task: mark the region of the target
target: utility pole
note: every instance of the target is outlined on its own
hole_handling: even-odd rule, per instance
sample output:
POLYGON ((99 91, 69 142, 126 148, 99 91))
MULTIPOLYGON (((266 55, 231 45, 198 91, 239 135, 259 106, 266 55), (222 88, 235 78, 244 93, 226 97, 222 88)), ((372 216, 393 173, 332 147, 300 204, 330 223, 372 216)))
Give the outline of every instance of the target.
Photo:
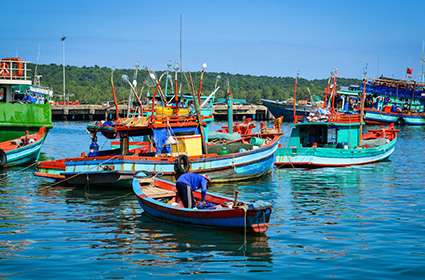
POLYGON ((63 96, 64 106, 66 102, 66 91, 65 74, 65 41, 66 37, 64 36, 61 37, 62 45, 62 57, 63 75, 63 96))

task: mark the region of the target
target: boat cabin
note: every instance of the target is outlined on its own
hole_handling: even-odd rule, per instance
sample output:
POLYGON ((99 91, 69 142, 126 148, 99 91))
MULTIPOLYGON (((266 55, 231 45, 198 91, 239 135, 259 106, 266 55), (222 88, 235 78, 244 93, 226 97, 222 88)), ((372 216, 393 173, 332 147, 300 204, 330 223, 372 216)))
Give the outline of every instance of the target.
MULTIPOLYGON (((33 85, 30 75, 30 69, 27 68, 27 62, 19 58, 5 58, 0 60, 0 103, 9 103, 42 104, 47 103, 54 93, 47 87, 42 87, 37 83, 33 85)), ((37 79, 39 82, 40 76, 36 76, 37 79)))
POLYGON ((349 86, 342 86, 337 92, 336 104, 335 106, 337 110, 337 111, 344 112, 352 112, 356 110, 359 110, 360 106, 360 101, 361 91, 362 93, 360 86, 356 85, 351 85, 349 86))
POLYGON ((107 121, 88 125, 87 130, 92 134, 92 142, 90 146, 90 152, 89 156, 100 156, 116 154, 127 155, 152 156, 164 154, 169 155, 183 153, 189 156, 198 156, 203 154, 202 146, 203 144, 202 138, 198 124, 193 117, 186 117, 184 120, 180 117, 167 117, 165 121, 157 121, 152 123, 148 118, 144 117, 136 118, 121 119, 118 123, 107 121), (102 151, 98 151, 97 138, 96 134, 99 132, 108 139, 114 139, 119 138, 119 148, 102 151), (133 137, 139 141, 133 142, 129 142, 129 137, 133 137))
POLYGON ((326 122, 307 122, 303 123, 298 123, 293 127, 291 132, 288 146, 294 148, 314 148, 318 147, 325 148, 332 148, 351 149, 359 146, 359 137, 360 139, 359 131, 360 123, 348 123, 326 122))

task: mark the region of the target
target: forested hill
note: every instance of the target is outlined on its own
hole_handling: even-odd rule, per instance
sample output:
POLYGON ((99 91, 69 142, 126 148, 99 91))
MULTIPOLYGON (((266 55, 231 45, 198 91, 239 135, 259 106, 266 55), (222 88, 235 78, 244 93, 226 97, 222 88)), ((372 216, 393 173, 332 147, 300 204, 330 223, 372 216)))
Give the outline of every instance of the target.
MULTIPOLYGON (((218 97, 223 97, 225 93, 225 81, 229 79, 233 94, 235 98, 245 98, 252 103, 257 103, 263 98, 278 100, 284 100, 292 96, 293 93, 294 77, 281 77, 259 76, 235 74, 207 72, 204 79, 204 94, 212 92, 217 76, 221 77, 219 83, 221 90, 217 93, 218 97)), ((98 104, 112 100, 110 79, 111 77, 111 68, 95 66, 91 67, 86 67, 66 66, 66 90, 70 95, 70 100, 78 100, 82 103, 98 104)), ((51 64, 49 65, 38 65, 38 74, 42 75, 42 85, 52 87, 55 93, 55 100, 61 100, 62 90, 62 65, 51 64)), ((309 89, 312 96, 321 96, 328 79, 314 80, 308 80, 300 78, 298 84, 298 98, 310 99, 309 89)), ((117 91, 118 99, 122 102, 127 99, 129 92, 129 85, 121 79, 122 74, 127 74, 132 79, 134 70, 130 69, 116 69, 114 72, 114 78, 117 91)), ((342 85, 359 84, 360 80, 350 79, 338 78, 338 86, 342 85)), ((143 81, 147 79, 147 71, 139 71, 138 78, 138 84, 142 85, 143 81)), ((199 73, 192 73, 196 88, 199 82, 199 73)), ((184 81, 185 92, 189 92, 186 81, 184 81)), ((31 66, 34 74, 34 65, 31 66)), ((147 91, 146 86, 143 95, 147 91)))

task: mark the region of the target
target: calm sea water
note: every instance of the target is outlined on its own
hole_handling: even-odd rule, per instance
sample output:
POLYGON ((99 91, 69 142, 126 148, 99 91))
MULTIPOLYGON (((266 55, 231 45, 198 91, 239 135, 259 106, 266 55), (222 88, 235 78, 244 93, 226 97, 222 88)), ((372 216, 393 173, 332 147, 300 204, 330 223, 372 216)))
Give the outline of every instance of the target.
MULTIPOLYGON (((231 195, 237 189, 246 200, 260 199, 271 202, 274 208, 269 232, 264 236, 248 237, 247 246, 243 247, 244 236, 240 234, 166 223, 144 216, 130 189, 117 191, 89 190, 45 186, 50 182, 32 176, 33 169, 22 170, 18 168, 7 171, 0 179, 0 278, 11 279, 34 278, 103 278, 110 279, 153 278, 240 279, 278 278, 317 279, 325 278, 342 279, 421 279, 425 278, 425 151, 424 147, 425 127, 402 127, 397 148, 390 161, 360 167, 307 170, 300 169, 275 170, 271 176, 253 182, 215 187, 213 191, 231 195)), ((85 123, 55 123, 43 148, 43 158, 53 157, 76 156, 88 147, 89 138, 84 129, 85 123)))

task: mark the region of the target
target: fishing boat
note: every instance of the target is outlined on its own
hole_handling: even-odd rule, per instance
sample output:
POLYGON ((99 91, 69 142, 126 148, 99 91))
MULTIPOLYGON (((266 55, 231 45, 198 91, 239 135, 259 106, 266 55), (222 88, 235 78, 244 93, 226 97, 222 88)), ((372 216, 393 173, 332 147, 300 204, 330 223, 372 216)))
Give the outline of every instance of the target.
MULTIPOLYGON (((267 107, 270 112, 275 118, 282 117, 285 122, 293 122, 293 105, 291 101, 282 101, 265 99, 261 99, 262 104, 267 107)), ((299 102, 296 106, 296 114, 299 116, 307 116, 311 113, 315 111, 317 107, 313 104, 309 102, 305 101, 306 102, 299 102)))
POLYGON ((31 79, 30 70, 28 67, 28 62, 18 58, 4 58, 0 60, 0 142, 15 139, 24 136, 25 131, 29 131, 30 134, 38 132, 41 127, 45 127, 47 132, 52 126, 52 120, 51 109, 49 101, 53 94, 52 90, 40 85, 40 76, 34 73, 34 83, 31 79))
MULTIPOLYGON (((212 228, 217 229, 233 230, 250 233, 265 233, 269 226, 270 219, 272 208, 269 204, 259 202, 255 203, 250 203, 237 200, 237 192, 233 199, 208 192, 205 199, 207 202, 208 207, 203 209, 191 208, 191 209, 180 206, 176 201, 177 192, 174 183, 161 179, 149 177, 146 173, 142 172, 136 174, 132 182, 133 191, 136 195, 141 206, 148 215, 158 218, 178 223, 212 227, 212 228)), ((196 201, 200 200, 201 196, 200 192, 196 191, 193 194, 196 201)))
MULTIPOLYGON (((151 172, 160 172, 169 179, 173 179, 177 174, 189 171, 208 174, 213 183, 248 180, 268 174, 272 169, 281 133, 266 133, 247 135, 243 135, 234 139, 224 139, 218 143, 207 142, 205 135, 205 122, 200 113, 199 102, 200 90, 197 95, 193 88, 192 92, 196 114, 194 116, 189 109, 187 115, 177 114, 171 115, 158 113, 156 105, 160 100, 156 100, 160 85, 160 80, 153 75, 156 85, 150 106, 150 114, 129 118, 118 118, 118 112, 115 120, 91 124, 87 127, 92 139, 89 154, 83 153, 80 157, 40 162, 36 174, 38 176, 60 180, 65 180, 65 183, 75 185, 123 185, 130 186, 132 177, 138 170, 145 170, 151 172), (97 132, 109 139, 119 139, 119 148, 108 150, 98 151, 97 132), (142 139, 138 145, 128 140, 130 137, 142 139)), ((168 106, 162 99, 161 107, 168 106)), ((161 95, 160 99, 165 98, 161 95)))
POLYGON ((381 76, 381 77, 367 83, 366 87, 367 95, 365 105, 365 121, 369 124, 379 124, 398 123, 408 125, 425 125, 425 85, 412 80, 406 80, 394 79, 381 76))
POLYGON ((336 88, 336 77, 334 77, 334 86, 329 97, 332 102, 324 102, 332 106, 325 108, 321 108, 314 114, 312 114, 302 120, 295 121, 291 126, 291 131, 288 139, 284 146, 279 148, 276 157, 276 167, 305 167, 309 168, 322 167, 338 167, 365 164, 371 163, 387 159, 394 152, 397 139, 397 131, 393 125, 383 129, 370 130, 366 133, 363 133, 363 107, 360 114, 352 114, 337 112, 333 107, 336 88))
POLYGON ((47 134, 47 130, 45 127, 41 127, 37 133, 31 134, 27 133, 23 136, 15 139, 0 142, 0 168, 11 167, 11 166, 22 165, 37 161, 40 153, 41 148, 47 134))

